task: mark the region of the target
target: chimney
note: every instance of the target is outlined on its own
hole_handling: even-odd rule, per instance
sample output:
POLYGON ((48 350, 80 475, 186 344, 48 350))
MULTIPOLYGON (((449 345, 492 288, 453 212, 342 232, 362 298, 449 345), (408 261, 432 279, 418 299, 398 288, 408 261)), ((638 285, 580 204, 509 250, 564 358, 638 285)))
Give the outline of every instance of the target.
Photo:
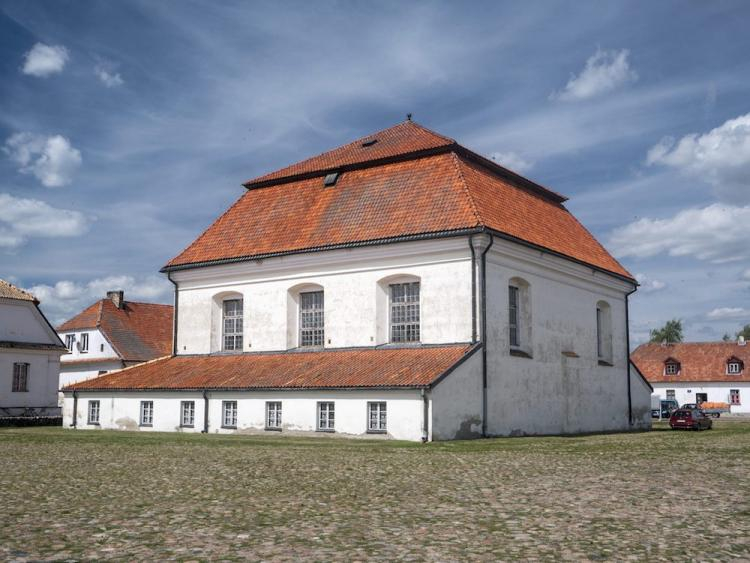
POLYGON ((739 335, 738 338, 738 342, 737 342, 739 346, 744 346, 746 345, 746 341, 744 336, 743 335, 739 335))
POLYGON ((125 304, 124 299, 124 290, 119 290, 117 291, 108 291, 106 295, 108 299, 111 299, 115 306, 119 309, 123 309, 125 304))

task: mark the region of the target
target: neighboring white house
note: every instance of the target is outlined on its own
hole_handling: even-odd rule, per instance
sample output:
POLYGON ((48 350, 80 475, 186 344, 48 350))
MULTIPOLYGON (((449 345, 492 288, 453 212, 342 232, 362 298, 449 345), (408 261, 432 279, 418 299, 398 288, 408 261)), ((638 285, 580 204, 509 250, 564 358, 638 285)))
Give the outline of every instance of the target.
POLYGON ((663 399, 675 399, 681 405, 687 403, 719 402, 728 404, 731 413, 750 413, 750 350, 745 340, 741 338, 733 342, 690 342, 671 344, 648 343, 640 346, 632 353, 632 361, 649 381, 658 395, 663 399))
POLYGON ((39 308, 39 302, 30 294, 0 279, 0 417, 13 416, 59 416, 58 395, 58 380, 60 356, 67 351, 39 308))
POLYGON ((168 355, 172 352, 173 306, 169 305, 125 301, 124 291, 108 291, 105 299, 99 300, 56 328, 69 353, 62 358, 60 369, 60 387, 93 378, 108 372, 168 355))
POLYGON ((627 297, 638 285, 630 275, 563 206, 565 198, 408 120, 399 125, 246 183, 244 195, 196 240, 162 269, 175 285, 176 323, 174 355, 65 388, 65 426, 203 432, 334 432, 351 435, 379 434, 406 440, 439 440, 501 435, 554 434, 625 430, 649 427, 650 391, 642 381, 632 381, 628 364, 627 297))

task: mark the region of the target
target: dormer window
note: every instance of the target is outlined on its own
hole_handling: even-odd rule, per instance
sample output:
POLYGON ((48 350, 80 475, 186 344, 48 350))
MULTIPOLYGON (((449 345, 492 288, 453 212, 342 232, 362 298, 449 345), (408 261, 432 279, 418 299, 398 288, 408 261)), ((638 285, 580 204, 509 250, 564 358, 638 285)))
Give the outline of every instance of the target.
POLYGON ((664 371, 665 375, 670 375, 674 376, 679 375, 681 366, 680 367, 680 363, 672 359, 668 359, 665 363, 664 371))
POLYGON ((738 358, 732 357, 727 362, 727 375, 739 375, 742 373, 744 366, 742 361, 738 358))

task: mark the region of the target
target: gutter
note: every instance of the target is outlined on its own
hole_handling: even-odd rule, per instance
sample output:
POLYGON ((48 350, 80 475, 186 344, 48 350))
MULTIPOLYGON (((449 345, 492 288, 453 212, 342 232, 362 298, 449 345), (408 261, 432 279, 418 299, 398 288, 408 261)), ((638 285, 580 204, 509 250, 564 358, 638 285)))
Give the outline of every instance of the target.
POLYGON ((203 393, 204 403, 204 427, 202 433, 208 434, 209 422, 209 402, 208 391, 204 389, 203 393))
POLYGON ((178 318, 178 313, 179 297, 178 286, 176 282, 172 279, 169 272, 167 272, 167 279, 173 284, 174 288, 173 328, 173 341, 172 352, 173 356, 177 356, 177 340, 178 318))
POLYGON ((428 396, 426 390, 422 387, 421 394, 423 401, 423 419, 422 438, 422 442, 425 443, 429 440, 429 401, 428 396))
POLYGON ((471 267, 472 289, 471 288, 472 296, 472 338, 471 340, 472 344, 477 343, 477 309, 476 278, 476 253, 473 244, 473 239, 474 235, 473 234, 469 236, 469 245, 471 253, 471 267))
MULTIPOLYGON (((480 295, 481 304, 479 313, 480 319, 480 328, 479 341, 481 345, 482 353, 482 437, 487 437, 488 388, 487 363, 487 339, 486 335, 487 329, 486 286, 486 256, 495 241, 492 232, 484 232, 489 238, 489 242, 486 247, 482 249, 479 259, 479 280, 481 296, 480 295)), ((473 302, 476 298, 476 290, 473 293, 473 302)))
POLYGON ((71 427, 76 428, 77 426, 77 422, 78 400, 78 393, 77 391, 73 391, 73 418, 72 422, 71 427))
POLYGON ((632 401, 630 367, 631 362, 630 359, 630 348, 629 325, 629 304, 628 300, 629 296, 637 291, 637 286, 631 291, 625 294, 625 312, 626 346, 626 359, 627 381, 628 414, 629 425, 633 426, 632 401))

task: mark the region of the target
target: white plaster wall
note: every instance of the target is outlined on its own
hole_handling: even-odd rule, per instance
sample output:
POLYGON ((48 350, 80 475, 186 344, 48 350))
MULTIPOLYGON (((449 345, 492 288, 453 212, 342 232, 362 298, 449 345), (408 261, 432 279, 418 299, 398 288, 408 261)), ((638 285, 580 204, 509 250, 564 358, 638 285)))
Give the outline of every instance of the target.
MULTIPOLYGON (((419 391, 411 390, 378 391, 306 391, 258 392, 210 392, 209 405, 209 433, 232 433, 265 432, 266 401, 282 401, 282 432, 315 432, 317 427, 317 401, 331 401, 335 402, 335 433, 351 435, 367 435, 367 401, 385 401, 387 405, 387 437, 396 439, 418 441, 422 436, 423 404, 419 391), (221 428, 222 400, 236 400, 238 404, 237 429, 221 428)), ((135 392, 114 394, 87 392, 80 392, 78 402, 78 429, 93 428, 154 431, 184 431, 199 432, 203 431, 204 401, 201 393, 185 393, 135 392), (195 400, 195 426, 191 429, 179 428, 181 400, 195 400), (139 427, 141 400, 152 400, 154 404, 154 422, 152 427, 139 427), (100 425, 87 425, 88 403, 91 399, 100 399, 100 425)), ((73 394, 66 392, 63 410, 64 426, 71 427, 73 412, 73 394)))
POLYGON ((708 402, 730 402, 730 389, 740 389, 741 405, 731 405, 730 412, 736 414, 750 414, 750 383, 743 381, 741 382, 683 382, 653 383, 654 394, 659 395, 661 399, 667 399, 667 389, 675 389, 675 398, 680 405, 687 403, 695 403, 696 393, 706 393, 708 402))
POLYGON ((107 372, 123 368, 122 361, 110 361, 102 360, 101 362, 97 362, 80 366, 66 366, 66 361, 61 361, 60 366, 59 389, 70 384, 98 377, 101 370, 107 372))
POLYGON ((53 337, 54 333, 49 327, 33 302, 0 298, 0 340, 19 342, 50 344, 59 344, 53 337))
POLYGON ((179 286, 178 329, 178 353, 199 354, 218 351, 217 315, 211 315, 215 295, 229 292, 243 295, 244 304, 244 351, 283 350, 294 344, 297 327, 289 326, 297 316, 288 312, 289 290, 307 284, 322 286, 325 292, 325 347, 370 346, 387 342, 388 331, 378 324, 387 323, 387 311, 377 311, 387 307, 387 302, 378 298, 378 282, 392 276, 418 276, 421 281, 421 336, 424 343, 468 342, 471 338, 471 261, 467 238, 458 238, 438 241, 426 241, 315 253, 175 272, 173 277, 179 286))
MULTIPOLYGON (((57 391, 58 387, 59 359, 60 351, 29 350, 0 348, 0 408, 17 408, 56 409, 58 405, 57 391), (13 363, 29 363, 28 378, 28 392, 12 392, 13 363)), ((11 414, 21 414, 15 412, 11 414)))
POLYGON ((627 398, 628 389, 625 314, 625 292, 632 287, 616 278, 550 255, 528 249, 496 238, 487 256, 488 434, 493 435, 561 434, 629 429, 627 398), (508 280, 518 276, 530 284, 532 319, 531 341, 528 346, 532 359, 510 356, 508 326, 508 280), (596 305, 602 299, 611 306, 613 366, 598 365, 596 341, 596 305))
POLYGON ((66 335, 73 334, 76 339, 76 344, 74 344, 72 351, 62 357, 62 363, 72 361, 89 360, 119 357, 106 338, 99 329, 89 329, 85 330, 58 332, 60 338, 64 344, 66 335), (89 335, 89 343, 88 352, 79 352, 77 344, 81 339, 81 335, 85 333, 89 335))
POLYGON ((630 364, 631 388, 631 397, 633 413, 634 427, 643 430, 650 429, 652 424, 651 409, 651 398, 652 390, 643 378, 639 375, 637 370, 630 364))
POLYGON ((482 358, 481 349, 476 349, 472 355, 456 368, 435 386, 430 390, 431 410, 431 440, 469 439, 481 437, 482 427, 482 358))

